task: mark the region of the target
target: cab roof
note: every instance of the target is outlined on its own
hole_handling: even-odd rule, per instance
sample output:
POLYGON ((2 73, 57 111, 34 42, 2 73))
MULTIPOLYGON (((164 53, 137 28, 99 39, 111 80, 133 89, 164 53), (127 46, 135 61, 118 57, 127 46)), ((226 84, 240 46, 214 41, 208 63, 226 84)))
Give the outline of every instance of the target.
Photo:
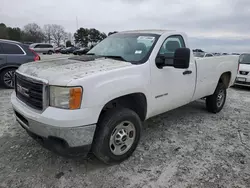
POLYGON ((156 34, 161 35, 165 33, 172 32, 177 32, 174 30, 163 30, 155 29, 151 29, 149 30, 131 30, 119 32, 120 33, 145 33, 156 34))

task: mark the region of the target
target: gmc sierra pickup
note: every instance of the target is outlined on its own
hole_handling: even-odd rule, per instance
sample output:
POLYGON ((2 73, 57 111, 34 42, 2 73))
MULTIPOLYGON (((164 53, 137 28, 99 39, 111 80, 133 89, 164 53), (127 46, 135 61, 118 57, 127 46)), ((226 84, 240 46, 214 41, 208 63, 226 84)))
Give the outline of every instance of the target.
POLYGON ((68 58, 55 59, 48 61, 35 62, 24 64, 15 73, 15 90, 11 96, 11 100, 15 114, 17 120, 28 133, 45 147, 62 155, 71 156, 79 155, 84 156, 91 151, 101 160, 106 163, 121 162, 130 156, 136 148, 139 141, 142 127, 142 122, 154 116, 187 104, 197 99, 206 98, 206 107, 209 112, 216 113, 221 111, 225 103, 227 88, 234 84, 238 67, 238 56, 210 57, 195 60, 189 46, 186 35, 181 32, 161 30, 143 30, 141 31, 130 31, 120 32, 109 36, 98 44, 85 55, 68 58))

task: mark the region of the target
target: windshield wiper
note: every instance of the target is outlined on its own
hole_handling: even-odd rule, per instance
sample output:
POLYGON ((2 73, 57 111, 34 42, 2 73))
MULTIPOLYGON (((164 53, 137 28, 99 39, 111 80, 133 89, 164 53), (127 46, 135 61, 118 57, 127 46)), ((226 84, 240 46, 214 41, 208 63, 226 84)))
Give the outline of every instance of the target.
POLYGON ((86 55, 95 55, 95 53, 86 53, 86 55))
POLYGON ((103 55, 99 57, 109 58, 117 60, 125 61, 128 62, 121 56, 107 55, 103 56, 105 55, 103 55))

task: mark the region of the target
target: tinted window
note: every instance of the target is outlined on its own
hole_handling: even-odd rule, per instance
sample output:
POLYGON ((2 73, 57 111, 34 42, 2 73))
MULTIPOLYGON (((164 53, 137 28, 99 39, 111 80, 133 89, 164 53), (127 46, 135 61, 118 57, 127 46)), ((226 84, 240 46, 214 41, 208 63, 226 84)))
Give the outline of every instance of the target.
POLYGON ((14 44, 3 43, 1 44, 3 51, 3 53, 6 54, 24 54, 24 53, 20 47, 14 44))
POLYGON ((53 48, 53 46, 49 44, 43 44, 39 45, 42 46, 39 48, 53 48))
POLYGON ((239 60, 240 64, 250 64, 250 54, 243 54, 239 56, 239 60))

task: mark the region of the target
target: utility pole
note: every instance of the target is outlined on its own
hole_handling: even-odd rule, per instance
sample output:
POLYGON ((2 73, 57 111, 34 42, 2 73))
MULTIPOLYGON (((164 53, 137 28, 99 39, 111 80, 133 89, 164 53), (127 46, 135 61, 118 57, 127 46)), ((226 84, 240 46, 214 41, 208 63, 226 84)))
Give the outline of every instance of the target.
POLYGON ((78 19, 76 15, 76 30, 78 30, 78 19))

